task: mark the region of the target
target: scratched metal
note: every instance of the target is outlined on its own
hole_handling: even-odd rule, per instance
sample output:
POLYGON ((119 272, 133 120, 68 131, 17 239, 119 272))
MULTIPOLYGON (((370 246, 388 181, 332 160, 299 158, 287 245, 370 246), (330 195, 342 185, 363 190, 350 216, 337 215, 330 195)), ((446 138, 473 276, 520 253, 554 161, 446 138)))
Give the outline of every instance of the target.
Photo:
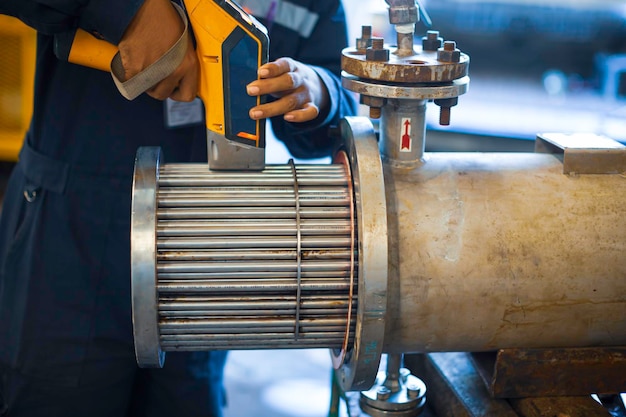
POLYGON ((543 154, 426 153, 423 166, 412 169, 385 167, 390 249, 389 303, 384 348, 386 352, 485 351, 503 348, 542 348, 625 345, 626 341, 626 204, 626 178, 619 175, 596 175, 573 177, 562 174, 562 163, 555 156, 543 154))
POLYGON ((468 55, 461 53, 459 63, 445 62, 437 60, 437 51, 423 51, 420 45, 415 45, 415 54, 407 56, 394 53, 396 48, 386 46, 390 50, 389 61, 377 61, 367 60, 366 55, 353 48, 347 48, 342 51, 342 70, 359 77, 372 80, 403 83, 436 83, 449 82, 467 75, 470 59, 468 55))

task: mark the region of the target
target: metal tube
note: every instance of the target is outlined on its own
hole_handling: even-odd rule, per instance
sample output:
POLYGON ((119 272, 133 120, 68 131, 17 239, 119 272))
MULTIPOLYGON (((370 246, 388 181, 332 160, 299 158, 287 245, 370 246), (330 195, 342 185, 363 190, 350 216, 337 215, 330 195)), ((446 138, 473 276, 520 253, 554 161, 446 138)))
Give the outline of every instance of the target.
MULTIPOLYGON (((157 225, 157 232, 161 237, 176 236, 213 236, 217 235, 228 236, 283 235, 294 235, 297 229, 295 224, 289 221, 282 222, 275 220, 271 222, 266 222, 262 224, 255 222, 246 223, 245 221, 240 222, 230 221, 232 222, 217 221, 188 221, 166 222, 160 221, 157 225)), ((303 235, 350 234, 350 223, 345 221, 331 219, 322 221, 302 220, 300 230, 303 235)))
MULTIPOLYGON (((242 279, 255 279, 261 281, 270 281, 274 279, 278 279, 293 278, 293 271, 217 271, 213 272, 176 272, 172 273, 164 272, 159 273, 160 282, 165 283, 175 280, 187 281, 188 280, 219 280, 230 281, 242 279)), ((304 271, 301 276, 305 278, 329 279, 341 281, 349 276, 348 271, 314 271, 304 271)))
POLYGON ((252 340, 245 340, 241 342, 233 342, 211 343, 204 341, 193 343, 189 342, 185 344, 177 342, 162 342, 161 345, 164 350, 169 351, 195 351, 218 350, 235 350, 280 349, 303 349, 326 348, 334 349, 341 347, 341 342, 334 339, 318 339, 310 341, 303 339, 298 341, 291 339, 285 339, 272 342, 267 342, 252 340))
MULTIPOLYGON (((186 330, 212 328, 217 329, 235 329, 245 327, 263 328, 264 327, 293 327, 293 318, 287 317, 285 318, 269 318, 240 320, 234 319, 225 319, 213 320, 209 319, 177 320, 161 320, 160 327, 161 331, 177 328, 186 330)), ((302 318, 301 322, 303 326, 310 325, 313 327, 320 326, 344 325, 346 320, 340 319, 316 319, 302 318)))
MULTIPOLYGON (((244 185, 273 186, 284 186, 293 184, 293 178, 286 176, 274 176, 265 178, 245 177, 231 176, 233 177, 207 177, 201 176, 194 178, 180 177, 167 175, 163 175, 159 180, 159 186, 163 187, 172 186, 189 186, 193 187, 210 186, 229 186, 244 185)), ((320 178, 313 176, 304 176, 300 182, 303 185, 332 185, 341 186, 346 184, 345 178, 339 177, 320 178)))
MULTIPOLYGON (((209 199, 188 197, 174 198, 159 198, 158 202, 161 207, 257 207, 265 207, 269 206, 286 207, 292 207, 295 203, 295 198, 289 197, 255 199, 251 201, 249 198, 243 197, 229 197, 209 199)), ((330 206, 345 205, 349 204, 349 197, 342 195, 337 196, 323 196, 307 198, 303 197, 304 206, 330 206)))
MULTIPOLYGON (((192 251, 187 251, 182 253, 178 251, 162 251, 157 256, 158 261, 165 263, 169 260, 174 261, 220 261, 243 260, 273 260, 295 259, 296 255, 296 251, 288 249, 281 250, 277 249, 261 251, 259 250, 235 250, 230 251, 218 250, 192 251)), ((302 258, 311 260, 350 259, 350 253, 346 250, 307 250, 302 252, 302 258)))
MULTIPOLYGON (((292 248, 296 241, 295 236, 275 236, 251 238, 239 236, 230 237, 227 241, 220 237, 207 238, 203 237, 172 237, 159 239, 157 243, 157 249, 211 249, 215 248, 232 249, 239 249, 252 247, 257 248, 292 248)), ((331 248, 342 248, 349 247, 350 243, 349 237, 339 236, 310 236, 302 241, 302 249, 331 248)))
MULTIPOLYGON (((297 285, 293 280, 287 279, 262 282, 258 280, 231 282, 220 280, 189 281, 161 282, 157 285, 157 290, 161 293, 170 295, 184 293, 190 294, 197 293, 203 294, 224 293, 242 293, 270 294, 278 292, 295 292, 297 285)), ((301 285, 303 290, 314 292, 333 292, 335 293, 349 290, 349 283, 342 281, 331 281, 319 279, 303 280, 301 285)))
MULTIPOLYGON (((234 331, 229 333, 196 334, 178 335, 174 334, 162 335, 159 339, 164 342, 183 344, 210 343, 214 344, 219 343, 229 343, 247 341, 259 341, 259 343, 276 342, 293 342, 293 332, 283 332, 280 328, 277 332, 270 329, 264 329, 264 331, 240 333, 234 331)), ((319 332, 303 332, 302 337, 303 341, 313 342, 321 340, 327 340, 340 341, 341 339, 335 331, 323 331, 319 332)), ((355 336, 351 332, 350 337, 355 336)))
MULTIPOLYGON (((192 272, 190 273, 255 272, 295 272, 297 267, 296 262, 279 261, 275 260, 265 261, 261 261, 254 258, 249 258, 252 262, 244 260, 240 262, 206 262, 200 261, 160 263, 157 266, 157 271, 171 274, 192 272)), ((341 271, 350 266, 348 262, 342 262, 302 261, 301 266, 303 271, 310 270, 315 272, 322 271, 341 271)))
MULTIPOLYGON (((179 303, 188 303, 192 302, 197 305, 217 306, 222 310, 228 308, 237 308, 237 303, 264 303, 271 302, 276 305, 288 305, 295 302, 296 298, 292 295, 278 295, 272 294, 271 296, 255 295, 238 296, 220 295, 219 297, 201 296, 188 297, 184 295, 176 296, 163 296, 159 297, 160 305, 166 305, 170 307, 174 307, 179 303), (218 302, 223 302, 223 305, 219 305, 218 302)), ((303 306, 309 306, 324 305, 329 303, 335 305, 342 305, 347 302, 343 295, 327 294, 322 295, 316 294, 310 294, 303 302, 303 306)))
MULTIPOLYGON (((219 316, 222 317, 247 316, 255 316, 259 315, 263 316, 272 315, 295 315, 296 311, 295 304, 292 308, 284 309, 273 305, 265 307, 270 307, 273 309, 265 309, 252 308, 248 310, 243 309, 234 311, 232 309, 224 310, 200 310, 196 308, 191 308, 187 310, 178 311, 174 310, 170 310, 165 308, 159 311, 160 316, 166 318, 186 317, 191 318, 195 318, 204 316, 209 317, 219 316)), ((325 309, 300 309, 301 314, 306 315, 313 315, 329 317, 333 315, 341 315, 346 318, 348 312, 348 308, 340 308, 333 306, 329 306, 325 309)))
MULTIPOLYGON (((256 207, 252 208, 235 208, 231 207, 227 208, 201 207, 203 208, 162 208, 159 212, 159 220, 184 219, 198 219, 217 218, 232 219, 236 218, 249 219, 295 218, 295 209, 286 207, 274 208, 260 208, 256 207)), ((300 208, 300 216, 303 218, 345 218, 349 217, 349 210, 342 207, 305 207, 300 208)))

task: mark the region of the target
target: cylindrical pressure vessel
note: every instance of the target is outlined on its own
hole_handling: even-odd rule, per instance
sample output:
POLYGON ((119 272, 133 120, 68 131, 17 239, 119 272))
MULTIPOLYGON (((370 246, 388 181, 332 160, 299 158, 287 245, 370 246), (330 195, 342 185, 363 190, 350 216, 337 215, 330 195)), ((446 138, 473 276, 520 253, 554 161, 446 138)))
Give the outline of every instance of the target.
POLYGON ((331 347, 339 382, 345 390, 366 389, 374 382, 381 353, 485 351, 507 348, 548 348, 626 345, 626 176, 618 174, 588 175, 564 175, 562 162, 556 155, 527 153, 428 153, 412 168, 392 162, 381 163, 374 132, 367 118, 343 119, 340 128, 347 147, 333 166, 270 166, 263 172, 212 172, 202 165, 160 165, 159 152, 151 148, 138 152, 133 195, 132 274, 134 328, 138 362, 143 366, 162 366, 165 351, 186 350, 331 347))
POLYGON ((390 352, 481 351, 512 347, 522 348, 621 345, 626 344, 626 178, 622 175, 564 175, 561 161, 550 154, 526 154, 432 153, 426 155, 426 163, 414 170, 384 166, 388 216, 389 262, 386 327, 383 351, 390 352))

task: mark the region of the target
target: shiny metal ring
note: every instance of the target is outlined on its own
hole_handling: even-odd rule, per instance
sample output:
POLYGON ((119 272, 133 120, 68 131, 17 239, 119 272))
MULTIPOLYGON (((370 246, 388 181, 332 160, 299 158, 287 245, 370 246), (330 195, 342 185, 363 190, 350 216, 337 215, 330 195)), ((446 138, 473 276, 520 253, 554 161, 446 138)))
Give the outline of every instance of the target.
POLYGON ((158 309, 157 302, 158 298, 156 264, 156 223, 158 180, 161 149, 157 147, 143 147, 138 149, 136 156, 132 195, 131 228, 131 284, 133 329, 137 362, 140 367, 160 368, 164 365, 165 354, 160 348, 158 324, 158 309))
POLYGON ((448 83, 438 84, 426 84, 386 85, 380 82, 360 78, 342 71, 342 86, 347 89, 356 93, 374 97, 405 99, 418 99, 422 100, 431 99, 439 99, 457 97, 466 93, 469 88, 470 76, 465 76, 448 83))
POLYGON ((294 182, 293 187, 294 191, 295 207, 296 232, 297 242, 296 252, 297 262, 297 278, 296 301, 295 325, 294 334, 294 339, 298 340, 299 336, 300 326, 301 288, 302 262, 302 243, 301 228, 300 205, 299 189, 296 168, 293 159, 289 159, 288 165, 290 166, 294 182))
POLYGON ((364 117, 348 117, 340 121, 340 129, 350 161, 355 197, 359 245, 358 280, 358 304, 356 318, 355 343, 336 373, 339 383, 344 390, 351 391, 369 389, 375 382, 383 347, 387 306, 388 249, 387 236, 387 212, 383 171, 375 133, 370 120, 364 117))

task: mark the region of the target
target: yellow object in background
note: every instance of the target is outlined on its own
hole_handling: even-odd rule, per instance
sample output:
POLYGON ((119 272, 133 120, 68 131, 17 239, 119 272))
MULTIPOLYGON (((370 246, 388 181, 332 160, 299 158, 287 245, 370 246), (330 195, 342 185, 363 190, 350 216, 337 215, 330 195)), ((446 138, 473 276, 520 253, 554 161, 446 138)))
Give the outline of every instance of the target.
POLYGON ((36 44, 36 32, 18 20, 8 16, 0 15, 0 161, 16 161, 32 115, 36 44))

